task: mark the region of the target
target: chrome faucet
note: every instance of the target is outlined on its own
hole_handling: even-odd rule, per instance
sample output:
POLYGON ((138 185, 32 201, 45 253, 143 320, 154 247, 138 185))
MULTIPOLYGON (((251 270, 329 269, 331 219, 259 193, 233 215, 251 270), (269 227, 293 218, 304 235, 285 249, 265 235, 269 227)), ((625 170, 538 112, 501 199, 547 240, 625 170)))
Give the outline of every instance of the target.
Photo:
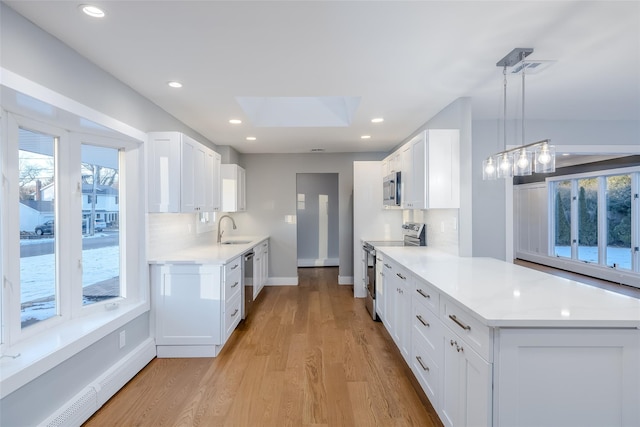
POLYGON ((233 229, 237 229, 236 223, 232 217, 228 215, 224 215, 219 218, 217 228, 218 226, 217 243, 220 244, 221 242, 223 232, 220 227, 222 219, 227 218, 228 218, 232 221, 233 229))

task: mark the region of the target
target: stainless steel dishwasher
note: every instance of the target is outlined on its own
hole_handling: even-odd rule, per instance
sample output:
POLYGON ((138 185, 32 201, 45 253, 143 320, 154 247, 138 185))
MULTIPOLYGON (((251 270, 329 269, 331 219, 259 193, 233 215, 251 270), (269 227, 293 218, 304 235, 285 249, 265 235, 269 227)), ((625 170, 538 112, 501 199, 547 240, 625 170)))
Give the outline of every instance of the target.
POLYGON ((254 287, 253 286, 253 275, 254 251, 249 252, 244 254, 243 259, 243 295, 242 318, 246 319, 251 310, 253 302, 254 287))

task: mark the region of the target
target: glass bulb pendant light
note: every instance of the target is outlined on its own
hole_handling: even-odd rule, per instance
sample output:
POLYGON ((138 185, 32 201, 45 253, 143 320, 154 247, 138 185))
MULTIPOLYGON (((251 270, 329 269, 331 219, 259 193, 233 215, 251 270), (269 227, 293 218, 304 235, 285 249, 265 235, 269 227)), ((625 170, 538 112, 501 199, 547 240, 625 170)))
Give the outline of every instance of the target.
POLYGON ((493 158, 494 157, 489 157, 483 161, 483 180, 495 180, 497 177, 497 172, 496 163, 493 158))
POLYGON ((548 144, 548 142, 545 142, 540 145, 536 147, 535 156, 535 173, 548 173, 555 172, 555 147, 548 144))
POLYGON ((532 174, 532 160, 533 154, 529 151, 524 148, 516 153, 514 157, 514 176, 527 176, 532 174))
POLYGON ((513 177, 513 157, 511 153, 506 152, 499 155, 497 165, 498 163, 497 174, 498 178, 509 178, 513 177))

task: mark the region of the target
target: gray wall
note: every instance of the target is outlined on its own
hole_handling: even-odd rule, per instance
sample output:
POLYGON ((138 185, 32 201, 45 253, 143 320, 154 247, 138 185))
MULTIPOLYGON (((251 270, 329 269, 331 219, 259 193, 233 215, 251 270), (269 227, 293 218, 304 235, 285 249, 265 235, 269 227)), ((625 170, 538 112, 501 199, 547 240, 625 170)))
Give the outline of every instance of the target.
MULTIPOLYGON (((304 210, 298 206, 297 213, 297 247, 298 259, 321 262, 331 259, 339 259, 339 213, 338 174, 332 173, 298 173, 297 178, 297 194, 305 194, 304 210), (326 257, 321 257, 319 253, 319 195, 328 195, 328 239, 327 246, 328 252, 326 257)), ((317 265, 338 265, 325 263, 317 265)))
POLYGON ((295 218, 296 212, 296 173, 337 173, 339 177, 339 250, 340 258, 339 277, 353 277, 353 241, 352 220, 353 160, 381 160, 385 153, 327 153, 325 154, 245 154, 241 156, 246 168, 246 184, 247 212, 234 214, 238 227, 237 234, 268 234, 270 238, 270 259, 269 274, 271 278, 297 278, 297 238, 296 223, 287 223, 287 216, 295 218))

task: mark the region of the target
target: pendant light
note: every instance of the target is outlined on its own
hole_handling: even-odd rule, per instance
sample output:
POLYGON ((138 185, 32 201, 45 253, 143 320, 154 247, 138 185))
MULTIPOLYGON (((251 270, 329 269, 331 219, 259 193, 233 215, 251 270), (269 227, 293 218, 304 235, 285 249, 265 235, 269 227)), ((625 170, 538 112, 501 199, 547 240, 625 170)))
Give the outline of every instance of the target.
POLYGON ((498 178, 510 178, 514 176, 527 176, 533 173, 546 173, 555 172, 555 147, 551 146, 549 139, 524 145, 525 137, 525 71, 528 67, 525 58, 533 52, 533 48, 516 48, 495 65, 503 67, 503 128, 504 146, 507 146, 506 134, 507 112, 507 67, 516 67, 517 71, 522 73, 522 121, 521 125, 522 139, 521 146, 511 149, 502 151, 486 158, 483 162, 483 180, 492 180, 498 178))

